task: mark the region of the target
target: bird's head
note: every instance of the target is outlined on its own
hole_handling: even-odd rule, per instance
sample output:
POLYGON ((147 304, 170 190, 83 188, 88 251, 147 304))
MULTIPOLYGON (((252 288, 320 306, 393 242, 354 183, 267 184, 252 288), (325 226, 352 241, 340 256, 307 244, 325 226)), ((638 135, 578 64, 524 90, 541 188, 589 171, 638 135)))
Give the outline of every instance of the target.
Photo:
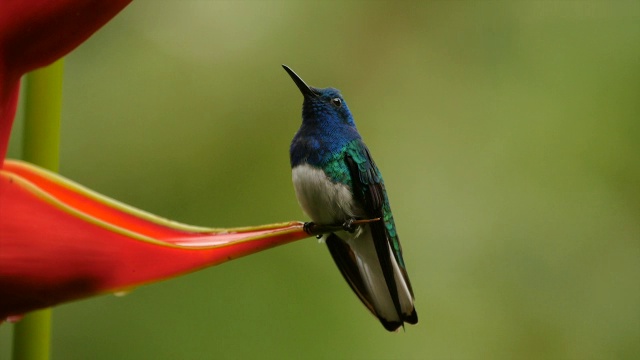
POLYGON ((313 126, 343 127, 344 126, 355 128, 355 123, 346 103, 339 90, 332 88, 316 88, 308 86, 295 72, 285 65, 283 67, 291 77, 304 97, 303 108, 303 123, 313 126))

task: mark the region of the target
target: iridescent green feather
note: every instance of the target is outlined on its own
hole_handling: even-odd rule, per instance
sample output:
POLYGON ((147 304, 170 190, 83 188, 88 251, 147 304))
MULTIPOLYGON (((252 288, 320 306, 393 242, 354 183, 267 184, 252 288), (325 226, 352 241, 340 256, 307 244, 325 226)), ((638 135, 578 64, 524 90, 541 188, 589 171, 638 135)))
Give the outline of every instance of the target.
MULTIPOLYGON (((335 153, 330 156, 322 166, 325 172, 334 182, 345 184, 353 191, 353 179, 351 179, 351 174, 345 161, 345 156, 349 156, 357 163, 360 177, 355 181, 359 181, 363 184, 362 191, 368 191, 368 185, 377 184, 381 186, 384 199, 382 208, 383 218, 387 232, 390 238, 396 259, 401 267, 405 268, 405 266, 400 245, 396 231, 394 221, 382 176, 379 170, 368 154, 368 150, 364 144, 359 138, 348 143, 343 150, 335 153)), ((354 194, 355 199, 360 199, 364 198, 364 194, 354 194)))

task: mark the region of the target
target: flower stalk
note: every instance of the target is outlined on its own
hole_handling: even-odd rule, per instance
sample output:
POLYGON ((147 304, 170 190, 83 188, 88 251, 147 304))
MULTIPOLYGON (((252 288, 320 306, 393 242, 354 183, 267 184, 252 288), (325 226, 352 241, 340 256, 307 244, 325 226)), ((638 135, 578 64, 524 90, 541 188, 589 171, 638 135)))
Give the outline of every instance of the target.
MULTIPOLYGON (((35 70, 27 75, 25 112, 23 142, 23 158, 27 161, 57 173, 59 165, 59 150, 62 97, 63 59, 59 59, 49 66, 35 70)), ((13 360, 48 360, 50 355, 51 309, 42 309, 26 315, 24 319, 16 324, 14 329, 13 350, 13 360)))

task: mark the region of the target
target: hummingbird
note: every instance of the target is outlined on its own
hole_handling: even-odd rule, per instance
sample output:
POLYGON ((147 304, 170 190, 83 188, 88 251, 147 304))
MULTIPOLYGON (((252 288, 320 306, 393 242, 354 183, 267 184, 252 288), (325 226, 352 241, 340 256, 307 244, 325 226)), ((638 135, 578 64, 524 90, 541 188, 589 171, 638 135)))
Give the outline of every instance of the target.
POLYGON ((416 324, 418 320, 414 305, 414 296, 402 255, 402 251, 382 176, 356 128, 353 117, 340 91, 334 88, 317 88, 309 86, 289 67, 282 65, 303 95, 302 122, 290 145, 290 162, 292 170, 292 179, 297 199, 301 207, 313 222, 306 224, 341 225, 338 230, 322 236, 334 261, 347 283, 363 303, 388 331, 395 331, 405 323, 416 324), (378 219, 363 224, 362 219, 378 219))

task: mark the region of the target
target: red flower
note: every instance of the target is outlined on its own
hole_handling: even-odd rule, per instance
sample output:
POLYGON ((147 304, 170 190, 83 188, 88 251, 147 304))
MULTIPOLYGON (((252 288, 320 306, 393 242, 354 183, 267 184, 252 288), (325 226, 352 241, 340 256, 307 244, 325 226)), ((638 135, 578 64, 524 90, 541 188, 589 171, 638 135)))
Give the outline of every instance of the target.
POLYGON ((17 102, 20 78, 29 71, 47 65, 64 56, 83 42, 132 1, 130 0, 18 0, 1 0, 0 5, 0 159, 4 159, 17 102))
POLYGON ((302 223, 296 222, 235 229, 208 229, 181 224, 155 216, 107 198, 55 174, 27 163, 7 160, 0 174, 0 319, 39 308, 47 307, 63 302, 98 294, 123 290, 216 264, 309 236, 302 228, 302 223))
POLYGON ((51 63, 74 49, 128 4, 131 0, 1 0, 0 5, 0 165, 0 289, 0 321, 32 310, 98 294, 123 290, 220 263, 278 245, 308 237, 301 223, 297 222, 233 229, 213 229, 190 226, 163 219, 102 196, 55 174, 23 162, 4 160, 19 93, 19 80, 26 72, 51 63))

